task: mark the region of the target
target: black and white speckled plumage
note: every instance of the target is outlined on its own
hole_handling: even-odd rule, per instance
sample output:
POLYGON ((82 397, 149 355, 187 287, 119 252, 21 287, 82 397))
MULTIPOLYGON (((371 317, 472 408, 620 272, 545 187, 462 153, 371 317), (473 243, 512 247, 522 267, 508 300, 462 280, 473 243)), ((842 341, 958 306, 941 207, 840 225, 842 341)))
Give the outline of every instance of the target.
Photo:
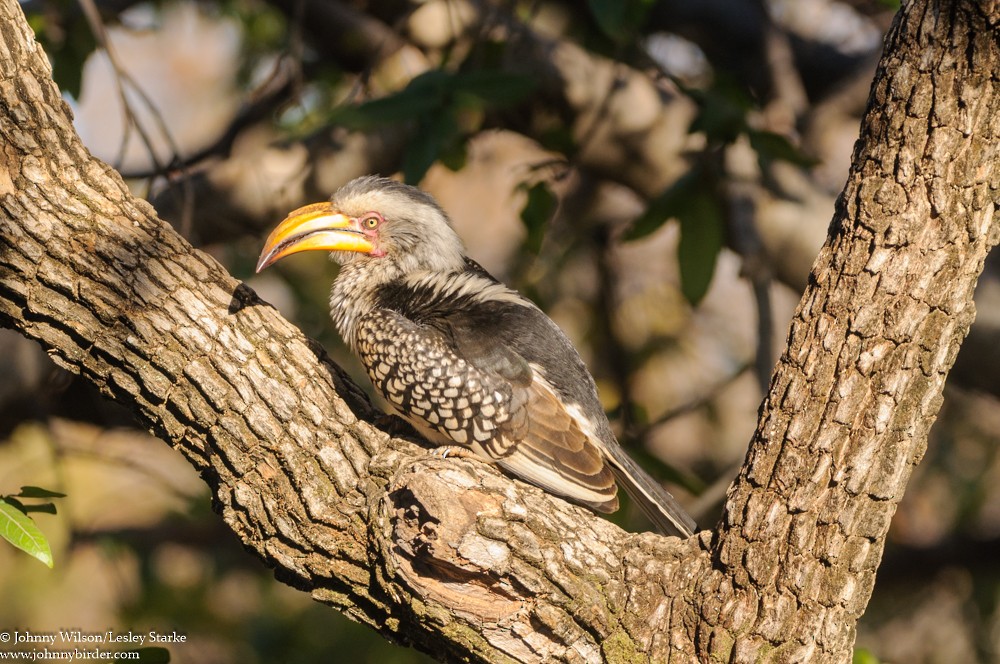
POLYGON ((464 445, 523 479, 599 511, 610 512, 618 508, 616 480, 623 485, 662 531, 690 535, 695 525, 664 489, 636 466, 617 443, 601 407, 593 379, 565 334, 535 305, 499 282, 467 257, 445 214, 426 193, 393 181, 370 177, 350 182, 330 199, 334 209, 354 219, 375 210, 383 219, 376 239, 379 255, 337 251, 332 255, 342 266, 331 293, 331 313, 339 333, 364 364, 375 387, 397 411, 434 443, 464 445))

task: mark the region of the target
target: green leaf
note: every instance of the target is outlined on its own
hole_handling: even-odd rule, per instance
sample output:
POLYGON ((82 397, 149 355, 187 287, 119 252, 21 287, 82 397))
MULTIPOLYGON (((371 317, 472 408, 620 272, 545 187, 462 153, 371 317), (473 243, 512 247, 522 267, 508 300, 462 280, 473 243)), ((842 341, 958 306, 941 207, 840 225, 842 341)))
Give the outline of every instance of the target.
POLYGON ((656 198, 652 200, 646 210, 638 217, 634 221, 623 237, 623 241, 631 241, 643 238, 653 233, 669 220, 678 216, 681 210, 688 205, 687 201, 700 185, 701 169, 696 167, 682 176, 656 198))
POLYGON ((646 211, 635 220, 622 239, 629 241, 645 237, 658 229, 668 220, 673 218, 679 220, 681 233, 678 248, 678 257, 682 293, 694 307, 699 303, 707 291, 713 275, 718 254, 723 244, 724 236, 724 212, 716 194, 715 179, 702 168, 696 166, 651 202, 646 211))
POLYGON ((448 80, 450 75, 439 70, 431 70, 416 77, 401 91, 357 105, 347 105, 336 108, 331 114, 330 121, 352 129, 365 130, 380 126, 418 120, 422 117, 429 116, 441 110, 448 92, 448 80))
POLYGON ((50 490, 35 486, 22 486, 19 493, 14 495, 20 498, 59 498, 66 497, 66 494, 50 490))
POLYGON ((440 163, 453 172, 457 172, 466 166, 468 156, 466 142, 457 140, 449 144, 444 145, 438 156, 440 163))
POLYGON ((595 21, 600 28, 606 35, 619 44, 623 44, 631 40, 644 22, 649 9, 653 4, 651 0, 588 0, 588 6, 595 21))
POLYGON ((474 96, 486 104, 494 106, 501 106, 514 104, 526 98, 536 87, 536 80, 528 75, 515 74, 494 70, 478 70, 455 74, 452 79, 450 88, 454 91, 474 96))
POLYGON ((747 130, 747 117, 754 104, 740 85, 720 75, 708 90, 690 90, 691 97, 699 104, 699 111, 689 128, 690 133, 703 132, 712 144, 720 143, 725 144, 733 142, 739 135, 747 130))
POLYGON ((626 10, 626 3, 619 0, 588 0, 588 5, 593 16, 598 25, 608 36, 615 37, 620 35, 624 25, 626 10))
POLYGON ((527 237, 525 241, 526 248, 533 254, 539 254, 547 225, 552 218, 558 206, 558 199, 545 182, 539 182, 527 188, 527 200, 521 211, 521 218, 527 231, 527 237))
POLYGON ((497 106, 513 104, 525 98, 534 88, 536 84, 532 77, 493 70, 483 70, 453 74, 439 70, 431 70, 416 77, 401 91, 357 105, 348 105, 336 108, 331 114, 331 121, 353 129, 364 130, 379 126, 429 118, 458 105, 462 95, 478 104, 497 106))
POLYGON ((405 89, 400 92, 354 106, 340 106, 331 113, 330 122, 357 130, 366 130, 381 126, 416 120, 432 111, 440 109, 441 100, 429 91, 420 89, 416 90, 405 89))
POLYGON ((791 143, 785 136, 770 131, 748 130, 748 135, 751 146, 756 152, 762 167, 766 167, 768 163, 779 160, 805 167, 814 166, 818 162, 804 153, 791 143))
POLYGON ((879 658, 868 650, 863 648, 858 648, 854 650, 852 661, 852 664, 880 664, 879 658))
POLYGON ((53 77, 60 89, 79 100, 81 90, 83 67, 87 58, 96 48, 96 41, 90 28, 83 16, 68 2, 61 1, 54 4, 47 13, 33 14, 29 17, 29 23, 52 63, 53 77))
POLYGON ((242 39, 244 43, 244 49, 255 53, 268 51, 273 53, 286 45, 289 30, 288 21, 278 9, 265 3, 239 3, 239 6, 229 5, 222 6, 224 13, 240 23, 242 28, 242 39))
POLYGON ((542 147, 549 151, 560 152, 568 156, 574 154, 578 148, 571 129, 564 123, 559 123, 543 129, 540 139, 542 147))
POLYGON ((37 527, 32 519, 7 499, 3 497, 0 501, 0 536, 18 548, 46 564, 49 568, 53 568, 53 559, 50 547, 45 537, 37 527))
POLYGON ((52 503, 40 503, 42 504, 22 505, 21 509, 25 514, 36 513, 42 513, 55 514, 57 513, 56 506, 52 503))
POLYGON ((678 256, 682 293, 692 306, 696 306, 708 291, 714 271, 718 255, 723 245, 724 235, 724 222, 723 211, 715 194, 706 188, 702 188, 689 202, 688 207, 679 214, 681 233, 678 249, 678 256))
POLYGON ((330 122, 358 130, 367 130, 380 126, 413 122, 415 130, 403 157, 404 178, 409 183, 418 183, 433 163, 439 159, 451 169, 461 168, 467 158, 463 137, 470 129, 459 121, 464 117, 476 118, 475 127, 481 124, 480 108, 485 105, 495 106, 514 103, 528 95, 535 85, 531 77, 492 70, 452 73, 433 69, 417 76, 402 91, 357 105, 346 105, 334 109, 330 116, 330 122), (470 108, 476 111, 472 114, 466 113, 470 108))
POLYGON ((416 184, 420 181, 437 158, 452 142, 458 140, 459 134, 456 122, 451 113, 438 113, 420 124, 417 131, 408 145, 403 157, 403 168, 404 178, 407 183, 416 184))

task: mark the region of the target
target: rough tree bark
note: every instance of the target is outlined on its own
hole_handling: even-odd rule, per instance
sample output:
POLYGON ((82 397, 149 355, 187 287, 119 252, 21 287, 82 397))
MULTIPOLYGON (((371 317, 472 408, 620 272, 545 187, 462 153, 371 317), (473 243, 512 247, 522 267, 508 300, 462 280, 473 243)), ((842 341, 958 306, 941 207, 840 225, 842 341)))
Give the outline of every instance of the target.
POLYGON ((874 581, 887 528, 938 409, 947 372, 973 317, 972 292, 987 252, 997 239, 997 141, 1000 125, 998 6, 993 2, 915 0, 904 8, 890 32, 849 180, 771 384, 744 468, 731 488, 721 523, 689 540, 623 532, 613 525, 469 459, 442 459, 376 428, 374 410, 323 353, 209 257, 193 249, 129 193, 116 173, 82 148, 46 63, 14 0, 0 1, 0 322, 40 342, 59 364, 87 378, 189 458, 213 490, 217 510, 237 535, 285 581, 386 635, 449 661, 846 661, 874 581))

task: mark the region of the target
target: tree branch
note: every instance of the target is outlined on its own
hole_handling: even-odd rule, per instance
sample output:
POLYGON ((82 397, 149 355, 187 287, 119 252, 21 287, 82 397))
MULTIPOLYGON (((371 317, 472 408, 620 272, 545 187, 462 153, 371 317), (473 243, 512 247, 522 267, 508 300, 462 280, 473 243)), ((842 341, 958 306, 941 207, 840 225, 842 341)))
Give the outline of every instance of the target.
POLYGON ((742 597, 753 602, 764 588, 773 590, 752 622, 737 623, 733 631, 758 648, 780 641, 791 661, 813 660, 818 653, 848 653, 856 621, 867 605, 890 521, 913 467, 924 455, 928 431, 940 407, 944 382, 974 316, 973 291, 987 254, 999 237, 994 214, 1000 197, 1000 174, 997 170, 1000 102, 994 73, 1000 66, 1000 49, 995 38, 1000 9, 994 2, 989 12, 976 2, 911 2, 901 11, 887 39, 845 191, 839 199, 834 220, 790 329, 787 348, 776 368, 747 460, 730 490, 714 554, 742 597))

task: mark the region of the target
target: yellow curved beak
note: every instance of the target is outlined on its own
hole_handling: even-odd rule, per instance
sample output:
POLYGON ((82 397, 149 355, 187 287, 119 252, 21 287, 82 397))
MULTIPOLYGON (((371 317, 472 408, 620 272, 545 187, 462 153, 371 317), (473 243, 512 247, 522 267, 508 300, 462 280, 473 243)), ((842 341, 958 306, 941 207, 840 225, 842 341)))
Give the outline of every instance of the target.
POLYGON ((266 240, 256 267, 258 273, 281 258, 299 252, 311 250, 370 252, 374 247, 363 233, 352 226, 352 219, 335 210, 328 201, 305 206, 295 210, 272 231, 266 240))

